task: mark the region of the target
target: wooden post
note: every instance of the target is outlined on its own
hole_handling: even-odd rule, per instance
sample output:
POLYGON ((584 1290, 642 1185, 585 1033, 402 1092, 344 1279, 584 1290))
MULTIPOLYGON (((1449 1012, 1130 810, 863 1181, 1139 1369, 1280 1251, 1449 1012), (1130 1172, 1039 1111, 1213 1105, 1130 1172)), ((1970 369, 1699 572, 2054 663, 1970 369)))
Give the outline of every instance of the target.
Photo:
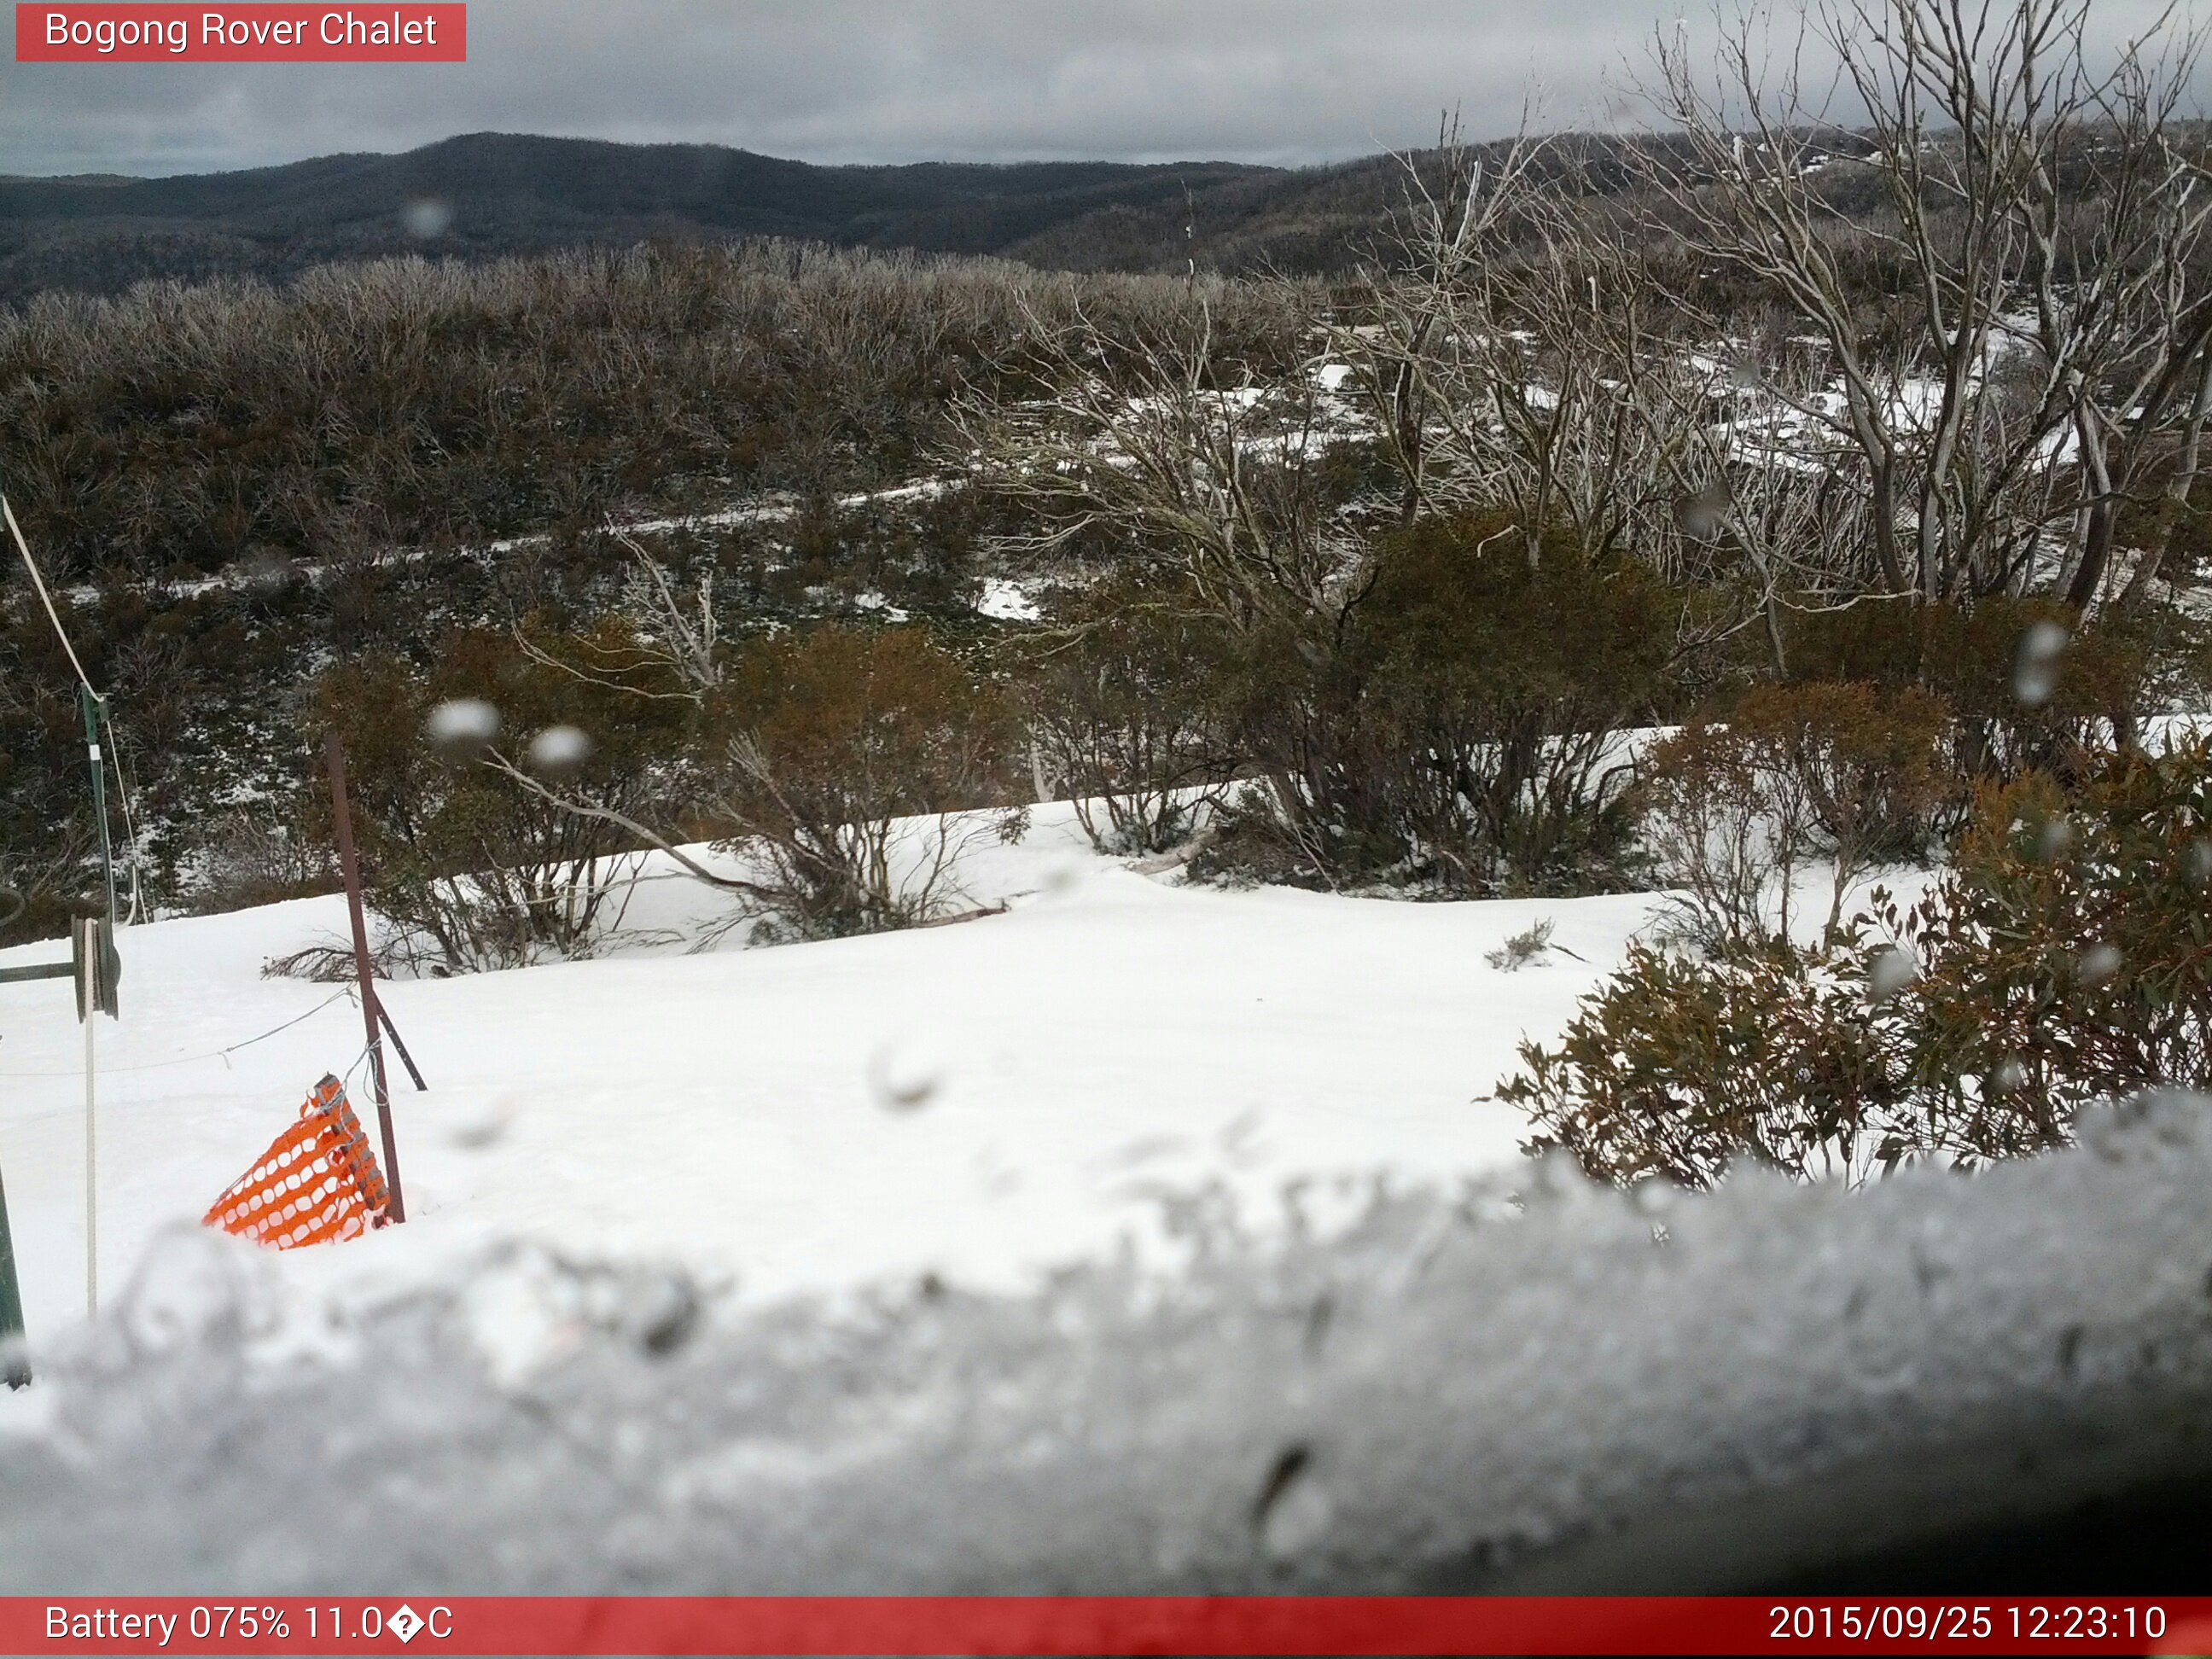
POLYGON ((386 1177, 390 1194, 389 1219, 395 1224, 405 1221, 404 1198, 382 1051, 379 1001, 374 988, 363 907, 362 892, 349 815, 342 742, 335 729, 326 738, 325 752, 332 799, 335 832, 349 904, 356 968, 368 1039, 371 1076, 378 1112, 386 1177))

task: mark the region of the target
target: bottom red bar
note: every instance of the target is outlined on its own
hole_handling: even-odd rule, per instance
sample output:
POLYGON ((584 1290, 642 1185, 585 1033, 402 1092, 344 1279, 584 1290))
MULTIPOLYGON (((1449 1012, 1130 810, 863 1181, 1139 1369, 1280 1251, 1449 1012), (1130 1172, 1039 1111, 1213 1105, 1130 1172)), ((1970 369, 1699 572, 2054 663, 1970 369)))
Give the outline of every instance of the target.
POLYGON ((2212 1653, 2212 1597, 418 1597, 376 1599, 0 1598, 0 1652, 21 1655, 554 1655, 1036 1656, 1610 1655, 1937 1652, 2212 1653))

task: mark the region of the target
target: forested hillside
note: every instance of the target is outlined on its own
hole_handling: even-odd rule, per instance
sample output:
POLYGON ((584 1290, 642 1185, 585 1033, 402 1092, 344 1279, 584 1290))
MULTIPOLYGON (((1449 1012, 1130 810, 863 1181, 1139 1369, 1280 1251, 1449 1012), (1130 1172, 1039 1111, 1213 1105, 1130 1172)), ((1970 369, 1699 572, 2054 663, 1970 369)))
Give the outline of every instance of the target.
MULTIPOLYGON (((848 246, 1028 257, 1033 244, 1046 263, 1098 264, 1091 246, 1136 269, 1158 263, 1195 214, 1207 237, 1240 234, 1246 220, 1333 178, 1200 161, 1163 166, 1063 161, 1006 165, 817 166, 711 145, 645 145, 486 133, 463 136, 400 155, 342 155, 245 172, 159 179, 0 179, 0 299, 20 299, 47 288, 111 292, 143 278, 293 275, 319 263, 412 252, 473 258, 588 245, 622 247, 648 239, 697 242, 750 236, 798 238, 848 246), (1253 184, 1274 186, 1263 200, 1246 192, 1253 184), (1052 257, 1062 233, 1073 258, 1052 257), (1143 225, 1135 240, 1116 227, 1143 225)), ((1324 236, 1312 252, 1331 262, 1341 254, 1324 236)), ((1379 202, 1362 201, 1368 224, 1379 202)))
MULTIPOLYGON (((149 278, 288 277, 322 263, 410 254, 481 261, 511 253, 771 236, 854 247, 999 256, 1069 270, 1342 276, 1392 250, 1387 227, 1408 198, 1403 164, 1388 154, 1297 170, 1201 161, 1141 166, 1098 162, 822 167, 708 145, 640 145, 489 133, 464 136, 399 155, 342 155, 246 172, 170 178, 0 178, 0 300, 21 300, 48 289, 109 294, 149 278)), ((1609 195, 1633 184, 1620 143, 1593 137, 1563 149, 1556 165, 1583 190, 1609 195)), ((1861 146, 1850 134, 1826 140, 1846 152, 1861 146)))

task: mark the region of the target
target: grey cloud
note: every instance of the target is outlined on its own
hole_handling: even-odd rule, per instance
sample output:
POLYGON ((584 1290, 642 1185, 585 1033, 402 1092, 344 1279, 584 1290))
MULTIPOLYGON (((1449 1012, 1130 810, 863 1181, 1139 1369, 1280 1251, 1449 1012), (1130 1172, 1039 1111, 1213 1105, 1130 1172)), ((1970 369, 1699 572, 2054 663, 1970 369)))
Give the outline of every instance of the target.
MULTIPOLYGON (((1618 125, 1634 115, 1620 88, 1656 27, 1674 27, 1680 5, 1644 0, 1507 3, 1480 0, 471 0, 470 63, 453 65, 0 65, 0 171, 175 173, 264 164, 341 150, 393 150, 483 129, 648 141, 714 142, 823 162, 1085 157, 1316 162, 1419 143, 1433 133, 1440 108, 1456 106, 1478 134, 1511 130, 1533 87, 1547 126, 1618 125)), ((2097 29, 2108 39, 2148 23, 2156 0, 2099 0, 2097 29)))

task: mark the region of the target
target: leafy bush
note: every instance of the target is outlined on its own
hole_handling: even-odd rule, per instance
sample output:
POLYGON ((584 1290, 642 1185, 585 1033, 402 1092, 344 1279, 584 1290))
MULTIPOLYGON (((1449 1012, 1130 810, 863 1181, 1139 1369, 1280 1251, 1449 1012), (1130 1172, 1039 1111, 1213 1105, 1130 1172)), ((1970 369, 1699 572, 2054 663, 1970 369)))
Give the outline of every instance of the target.
POLYGON ((1931 1127, 1911 1121, 1907 1104, 1897 1099, 1877 1030, 1852 975, 1834 958, 1778 945, 1739 951, 1719 962, 1677 957, 1636 942, 1622 969, 1585 1000, 1556 1050, 1524 1042, 1520 1054, 1525 1069, 1498 1085, 1497 1097, 1528 1110, 1538 1131, 1527 1150, 1565 1147, 1591 1176, 1626 1187, 1655 1176, 1696 1188, 1710 1187, 1736 1160, 1754 1158, 1803 1178, 1841 1171, 1856 1177, 1930 1145, 1931 1127))
POLYGON ((2154 606, 2104 614, 2088 625, 2056 600, 1988 596, 1969 605, 1951 601, 1869 599, 1846 608, 1795 615, 1789 647, 1791 672, 1800 678, 1873 684, 1892 690, 1916 687, 1942 698, 1956 714, 1955 764, 1971 777, 2009 780, 2036 769, 2065 775, 2094 765, 2097 752, 2135 736, 2146 711, 2166 702, 2188 683, 2202 680, 2200 627, 2179 612, 2154 606), (2029 631, 2040 627, 2059 629, 2067 639, 2046 695, 2021 696, 2021 650, 2029 631))
MULTIPOLYGON (((1005 700, 915 627, 863 630, 830 624, 750 644, 708 702, 707 816, 723 841, 765 861, 769 872, 751 890, 773 936, 816 939, 914 925, 939 915, 957 892, 952 865, 974 830, 937 816, 1005 803, 1006 761, 1014 746, 1014 725, 1005 700), (900 818, 933 819, 902 829, 900 818)), ((1019 833, 1019 815, 1006 814, 992 828, 1005 836, 1019 833)))
POLYGON ((1248 841, 1274 836, 1296 854, 1276 863, 1285 875, 1299 861, 1333 878, 1387 879, 1468 895, 1565 893, 1621 888, 1633 876, 1633 821, 1621 732, 1665 702, 1679 602, 1638 562, 1590 561, 1565 537, 1547 538, 1532 562, 1522 538, 1493 519, 1428 520, 1382 542, 1367 585, 1328 638, 1257 631, 1245 641, 1237 721, 1247 750, 1273 784, 1264 813, 1248 810, 1239 828, 1248 841))
POLYGON ((1412 852, 1427 858, 1455 890, 1550 892, 1619 886, 1630 845, 1631 817, 1622 794, 1631 775, 1618 734, 1659 702, 1674 639, 1670 601, 1656 578, 1635 562, 1594 562, 1565 538, 1553 538, 1534 564, 1483 522, 1435 521, 1408 532, 1388 550, 1356 620, 1356 653, 1364 659, 1369 711, 1405 757, 1384 793, 1412 852))
POLYGON ((1757 687, 1741 699, 1723 722, 1694 721, 1658 744, 1644 757, 1639 787, 1647 841, 1662 860, 1665 878, 1682 887, 1680 932, 1710 954, 1790 939, 1796 878, 1808 861, 1826 860, 1832 870, 1826 932, 1838 928, 1848 889, 1873 867, 1924 852, 1946 805, 1964 793, 1948 764, 1950 713, 1940 699, 1912 689, 1887 694, 1866 684, 1806 684, 1757 687))
POLYGON ((2201 741, 2154 756, 2132 751, 2105 757, 2070 795, 2046 776, 1982 792, 1950 867, 1920 902, 1905 908, 1884 893, 1831 945, 1808 951, 1773 943, 1717 961, 1686 961, 1636 945, 1623 970, 1587 999, 1557 1048, 1523 1043, 1522 1067, 1497 1093, 1529 1112, 1537 1131, 1530 1147, 1565 1146, 1594 1176, 1626 1183, 1652 1176, 1707 1186, 1735 1158, 1758 1158, 1802 1176, 1837 1172, 1853 1181, 1921 1157, 1974 1164, 2060 1145, 2082 1105, 2158 1084, 2201 1087, 2212 1081, 2212 923, 2204 896, 2212 860, 2212 750, 2201 741))
POLYGON ((1884 900, 1873 920, 1920 958, 1922 972, 1896 999, 1913 1037, 1909 1081, 1916 1090, 1949 1096, 1953 1108, 2027 1120, 2054 1138, 2082 1104, 2162 1083, 2197 1087, 2212 1080, 2212 911, 2206 896, 2212 870, 2212 745, 2197 739, 2154 754, 2136 751, 2109 757, 2070 793, 2041 775, 1984 794, 1940 890, 1908 908, 1884 900))
POLYGON ((483 700, 499 712, 501 754, 551 727, 574 727, 587 735, 590 750, 562 778, 567 797, 634 818, 649 811, 668 787, 667 764, 680 753, 689 707, 616 629, 586 639, 465 632, 452 635, 428 669, 392 655, 372 655, 325 672, 315 690, 316 726, 338 730, 345 744, 363 874, 374 907, 395 926, 398 957, 430 959, 455 972, 518 966, 547 957, 588 957, 606 929, 619 923, 638 842, 616 823, 565 809, 465 751, 442 753, 424 737, 433 711, 459 700, 483 700), (631 665, 585 678, 556 665, 562 657, 631 665))
POLYGON ((1231 761, 1221 720, 1220 684, 1228 644, 1219 626, 1175 590, 1123 580, 1105 582, 1079 602, 1062 624, 1025 645, 1022 686, 1025 719, 1039 758, 1071 795, 1079 820, 1095 847, 1111 853, 1158 853, 1185 840, 1202 803, 1194 793, 1226 774, 1231 761))

